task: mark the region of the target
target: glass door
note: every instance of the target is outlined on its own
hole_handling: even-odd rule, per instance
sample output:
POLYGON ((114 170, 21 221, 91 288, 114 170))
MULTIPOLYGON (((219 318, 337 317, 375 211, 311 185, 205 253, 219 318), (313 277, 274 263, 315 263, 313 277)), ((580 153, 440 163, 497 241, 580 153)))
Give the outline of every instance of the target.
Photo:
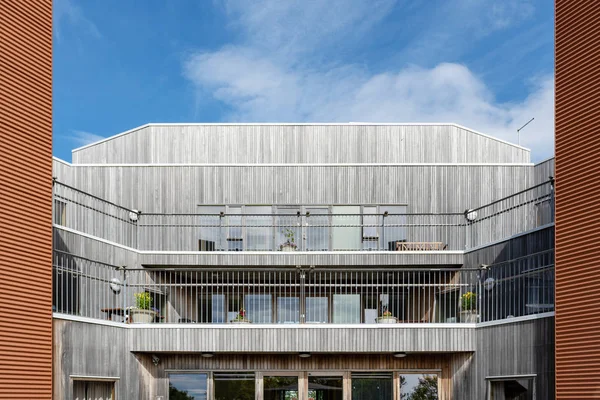
POLYGON ((308 386, 308 400, 344 400, 343 385, 343 376, 329 373, 325 375, 314 373, 309 373, 308 386))
POLYGON ((263 400, 299 400, 299 380, 297 375, 291 376, 275 373, 271 375, 267 374, 263 376, 263 400))

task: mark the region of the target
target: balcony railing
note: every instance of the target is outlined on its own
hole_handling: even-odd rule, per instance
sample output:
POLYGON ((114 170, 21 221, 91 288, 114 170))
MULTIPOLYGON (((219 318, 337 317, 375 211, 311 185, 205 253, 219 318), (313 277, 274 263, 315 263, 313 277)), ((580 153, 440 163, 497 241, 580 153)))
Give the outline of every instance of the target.
POLYGON ((438 323, 484 322, 551 311, 554 307, 554 273, 553 254, 552 250, 480 269, 373 269, 293 268, 243 269, 239 268, 203 269, 194 268, 154 269, 125 269, 55 251, 53 268, 54 286, 54 312, 122 322, 224 324, 343 324, 438 323))
POLYGON ((554 222, 553 182, 549 181, 465 213, 417 214, 406 213, 348 214, 298 212, 294 214, 238 214, 230 213, 208 214, 168 214, 142 213, 122 207, 58 182, 54 184, 54 224, 141 250, 160 251, 429 251, 462 250, 487 244, 554 222))

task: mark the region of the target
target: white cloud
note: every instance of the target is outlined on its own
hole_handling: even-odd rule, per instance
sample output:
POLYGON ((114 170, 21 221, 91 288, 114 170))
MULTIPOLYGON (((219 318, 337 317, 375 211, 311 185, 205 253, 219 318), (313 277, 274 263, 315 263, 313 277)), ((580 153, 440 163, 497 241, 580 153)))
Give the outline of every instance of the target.
MULTIPOLYGON (((192 82, 201 96, 210 96, 227 105, 231 110, 224 120, 259 122, 346 122, 351 121, 374 122, 454 122, 512 142, 517 142, 516 129, 532 117, 536 120, 522 132, 521 144, 533 150, 533 159, 538 160, 553 155, 554 113, 554 84, 552 75, 540 77, 530 82, 530 95, 520 102, 499 103, 486 83, 466 66, 456 63, 437 63, 428 68, 413 66, 389 67, 383 72, 374 73, 359 64, 324 64, 315 61, 310 47, 332 44, 345 39, 357 30, 366 29, 388 14, 393 1, 380 1, 381 11, 368 13, 368 3, 361 0, 333 1, 246 2, 227 1, 227 9, 235 24, 248 34, 243 44, 226 46, 216 51, 193 53, 184 63, 184 76, 192 82), (329 26, 322 21, 332 21, 329 26)), ((459 0, 453 3, 457 8, 453 14, 469 9, 478 11, 481 21, 472 15, 468 19, 453 23, 473 24, 465 32, 501 29, 528 17, 534 10, 529 2, 507 1, 503 3, 474 0, 459 0)), ((433 26, 424 33, 424 43, 438 34, 443 38, 448 33, 433 26)), ((433 52, 443 41, 428 49, 433 52)))
POLYGON ((77 130, 73 130, 71 135, 65 136, 76 143, 79 147, 84 146, 105 139, 105 137, 91 133, 83 131, 77 130))
POLYGON ((64 22, 67 22, 74 26, 80 27, 89 34, 96 38, 100 38, 102 35, 94 23, 87 18, 85 16, 81 8, 70 0, 54 0, 53 5, 53 11, 54 33, 57 39, 60 40, 61 36, 61 31, 64 22))

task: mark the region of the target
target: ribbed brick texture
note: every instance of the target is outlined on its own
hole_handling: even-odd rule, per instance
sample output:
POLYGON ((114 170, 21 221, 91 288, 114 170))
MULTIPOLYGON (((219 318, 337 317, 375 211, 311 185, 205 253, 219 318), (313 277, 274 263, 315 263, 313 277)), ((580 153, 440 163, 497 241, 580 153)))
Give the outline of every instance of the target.
POLYGON ((52 250, 51 218, 52 192, 52 2, 48 0, 0 0, 0 239, 0 398, 13 399, 52 399, 52 353, 51 272, 52 250))
POLYGON ((600 71, 600 2, 596 0, 556 0, 556 222, 556 399, 600 399, 600 180, 600 71))

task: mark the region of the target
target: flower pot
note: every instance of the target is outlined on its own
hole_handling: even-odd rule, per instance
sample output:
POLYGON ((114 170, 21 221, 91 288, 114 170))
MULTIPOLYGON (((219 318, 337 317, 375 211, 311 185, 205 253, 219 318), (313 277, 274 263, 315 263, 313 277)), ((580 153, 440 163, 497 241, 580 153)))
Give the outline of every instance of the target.
POLYGON ((129 312, 131 323, 153 323, 157 315, 156 311, 151 310, 139 309, 130 309, 129 312))
POLYGON ((291 252, 296 251, 297 247, 290 244, 285 244, 281 245, 281 251, 286 252, 291 252))
POLYGON ((476 323, 477 321, 477 312, 474 310, 469 310, 465 311, 461 311, 460 314, 460 318, 461 322, 466 323, 476 323))
POLYGON ((397 318, 392 316, 384 316, 382 317, 378 317, 377 320, 376 320, 378 324, 396 324, 397 322, 397 318))

